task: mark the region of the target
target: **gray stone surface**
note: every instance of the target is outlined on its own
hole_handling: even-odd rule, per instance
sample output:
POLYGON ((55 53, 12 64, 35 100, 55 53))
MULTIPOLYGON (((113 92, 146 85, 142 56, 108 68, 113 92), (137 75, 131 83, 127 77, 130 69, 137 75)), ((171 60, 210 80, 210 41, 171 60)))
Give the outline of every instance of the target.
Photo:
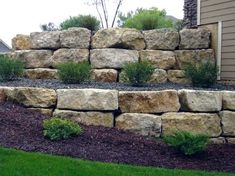
POLYGON ((228 110, 235 110, 235 92, 233 91, 224 91, 222 92, 223 96, 223 109, 228 110))
POLYGON ((234 136, 235 138, 235 112, 229 111, 221 111, 220 114, 221 119, 222 119, 223 135, 226 136, 234 136))

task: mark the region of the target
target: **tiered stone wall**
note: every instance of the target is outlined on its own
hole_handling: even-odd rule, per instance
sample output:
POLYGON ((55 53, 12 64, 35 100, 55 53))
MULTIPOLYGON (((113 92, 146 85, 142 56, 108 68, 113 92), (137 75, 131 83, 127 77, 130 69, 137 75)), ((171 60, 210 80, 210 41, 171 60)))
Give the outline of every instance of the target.
POLYGON ((39 88, 25 87, 0 87, 0 101, 12 100, 23 105, 28 108, 41 111, 44 114, 49 117, 53 115, 71 119, 75 121, 89 125, 98 125, 108 127, 115 127, 121 129, 126 130, 144 135, 149 135, 158 137, 164 134, 169 134, 173 129, 186 130, 197 133, 204 133, 209 135, 215 143, 235 143, 235 91, 214 91, 192 90, 186 90, 138 91, 125 91, 94 89, 58 89, 58 90, 39 88))
POLYGON ((57 75, 56 64, 63 63, 69 61, 73 61, 78 63, 84 61, 88 61, 93 68, 92 72, 91 79, 98 81, 111 82, 118 82, 124 64, 128 62, 140 62, 144 60, 148 60, 154 65, 156 69, 150 82, 153 83, 164 83, 168 81, 176 83, 186 83, 190 82, 184 76, 182 69, 185 64, 191 62, 196 62, 207 59, 214 60, 214 53, 210 46, 210 32, 204 29, 186 29, 179 32, 171 29, 164 29, 145 31, 140 31, 135 29, 121 28, 114 28, 98 30, 93 36, 89 30, 82 28, 73 28, 64 31, 42 32, 31 33, 30 36, 18 35, 11 41, 15 50, 11 55, 23 61, 26 65, 25 76, 32 79, 56 79, 57 75))

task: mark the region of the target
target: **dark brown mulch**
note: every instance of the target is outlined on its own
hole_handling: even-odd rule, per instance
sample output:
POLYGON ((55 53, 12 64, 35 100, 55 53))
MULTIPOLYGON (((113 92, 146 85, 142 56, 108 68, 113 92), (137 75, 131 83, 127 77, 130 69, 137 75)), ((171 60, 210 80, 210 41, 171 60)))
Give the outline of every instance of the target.
POLYGON ((179 153, 173 149, 156 140, 143 138, 143 137, 114 129, 100 127, 86 126, 82 126, 84 129, 84 133, 80 136, 67 140, 56 142, 52 142, 44 138, 42 134, 42 121, 44 117, 38 112, 31 111, 17 105, 9 103, 0 105, 0 146, 21 149, 27 151, 36 151, 54 154, 76 157, 84 159, 108 162, 132 164, 137 165, 154 166, 168 168, 174 168, 189 169, 231 172, 235 173, 235 145, 211 145, 205 153, 192 157, 187 157, 179 153))

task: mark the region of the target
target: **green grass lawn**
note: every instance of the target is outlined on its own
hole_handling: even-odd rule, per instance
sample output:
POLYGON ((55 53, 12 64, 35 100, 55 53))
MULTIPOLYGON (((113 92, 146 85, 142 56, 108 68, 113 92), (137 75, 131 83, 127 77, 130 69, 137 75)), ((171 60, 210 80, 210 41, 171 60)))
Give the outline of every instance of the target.
POLYGON ((20 151, 9 149, 0 148, 0 176, 235 176, 234 174, 218 173, 213 173, 198 171, 186 171, 178 170, 162 169, 147 167, 140 167, 124 165, 103 163, 99 162, 83 161, 84 160, 74 159, 67 157, 53 156, 44 154, 36 153, 28 153, 20 151))

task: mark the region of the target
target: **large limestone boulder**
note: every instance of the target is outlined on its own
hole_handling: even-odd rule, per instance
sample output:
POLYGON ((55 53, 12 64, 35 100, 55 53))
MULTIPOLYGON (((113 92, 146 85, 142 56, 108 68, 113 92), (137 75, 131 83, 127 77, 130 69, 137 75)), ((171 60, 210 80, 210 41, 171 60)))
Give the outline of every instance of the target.
POLYGON ((167 90, 163 91, 130 91, 132 92, 124 91, 120 91, 119 94, 119 104, 120 110, 124 113, 154 113, 173 112, 177 112, 180 108, 180 106, 177 91, 173 90, 167 90))
POLYGON ((167 81, 167 72, 165 70, 161 69, 155 69, 153 74, 152 75, 150 80, 149 83, 153 83, 155 84, 162 83, 166 83, 167 81))
POLYGON ((50 58, 52 55, 52 51, 48 50, 19 50, 12 53, 11 52, 11 57, 21 60, 25 65, 25 68, 49 68, 51 66, 51 62, 50 58))
POLYGON ((12 40, 12 48, 15 50, 27 50, 31 49, 31 44, 30 37, 27 35, 17 34, 16 37, 15 36, 12 40))
POLYGON ((217 112, 221 110, 222 108, 222 96, 221 92, 215 91, 210 91, 192 90, 180 90, 178 91, 181 105, 181 109, 185 111, 196 112, 217 112))
POLYGON ((150 62, 156 68, 167 70, 172 68, 176 66, 176 61, 174 52, 170 51, 152 50, 143 50, 139 52, 140 54, 140 60, 142 61, 146 60, 150 62))
POLYGON ((93 69, 91 73, 91 80, 93 80, 103 82, 117 82, 118 78, 118 71, 114 69, 93 69))
POLYGON ((235 110, 235 92, 233 91, 224 91, 222 92, 223 96, 223 109, 228 110, 235 110))
POLYGON ((67 118, 79 123, 81 123, 87 125, 101 126, 108 127, 113 127, 114 123, 114 118, 113 113, 108 113, 110 112, 105 113, 101 112, 80 112, 65 110, 60 110, 56 109, 53 114, 53 116, 64 118, 67 118))
POLYGON ((57 98, 55 90, 51 89, 40 88, 24 87, 16 87, 11 91, 7 91, 7 95, 8 99, 15 102, 23 105, 26 107, 44 108, 55 107, 57 98))
POLYGON ((215 60, 214 51, 211 49, 204 49, 200 50, 176 50, 175 53, 178 66, 179 69, 183 69, 187 64, 192 63, 196 64, 200 62, 205 62, 210 61, 215 62, 215 60))
POLYGON ((211 34, 208 30, 200 28, 196 29, 184 29, 181 31, 180 32, 180 39, 181 37, 180 44, 180 49, 205 49, 209 48, 210 44, 210 38, 211 34))
POLYGON ((61 32, 60 37, 61 47, 64 48, 73 48, 88 49, 90 44, 91 35, 91 31, 85 28, 70 28, 67 30, 65 30, 61 32))
POLYGON ((162 115, 162 129, 163 135, 171 134, 173 132, 179 130, 188 131, 193 133, 202 134, 206 134, 210 136, 211 137, 219 137, 222 132, 220 125, 220 118, 217 114, 197 113, 167 113, 162 115))
POLYGON ((46 117, 44 118, 49 118, 53 116, 53 109, 38 108, 28 108, 28 109, 39 112, 40 113, 44 116, 46 117))
POLYGON ((93 68, 114 68, 118 69, 123 68, 123 66, 127 63, 129 63, 138 62, 139 58, 139 56, 138 51, 133 50, 117 49, 94 49, 96 50, 91 50, 90 59, 91 64, 93 68))
POLYGON ((26 69, 24 72, 24 77, 25 77, 29 79, 58 79, 57 70, 55 69, 41 68, 38 68, 34 69, 26 69))
POLYGON ((129 113, 125 113, 123 114, 122 114, 116 118, 116 127, 119 129, 125 130, 139 134, 146 136, 152 136, 159 137, 161 133, 161 117, 159 116, 147 114, 129 113))
POLYGON ((48 32, 34 32, 30 34, 30 38, 32 46, 30 47, 33 49, 56 49, 60 48, 60 31, 52 31, 48 32))
POLYGON ((144 33, 145 42, 146 40, 147 49, 152 50, 175 50, 179 45, 179 34, 176 30, 170 29, 158 29, 154 30, 151 30, 142 32, 144 33))
POLYGON ((220 116, 222 119, 223 135, 226 136, 235 136, 235 112, 229 111, 222 111, 221 113, 220 111, 220 116))
POLYGON ((67 62, 73 62, 78 63, 86 61, 88 62, 89 56, 89 50, 87 49, 60 49, 56 50, 51 58, 52 66, 55 67, 59 64, 67 62))
POLYGON ((190 84, 191 81, 185 77, 185 74, 183 70, 169 70, 167 71, 167 75, 169 82, 170 82, 178 84, 190 84))
POLYGON ((114 110, 118 109, 118 91, 114 90, 91 89, 90 89, 61 89, 57 90, 57 92, 58 97, 57 108, 67 110, 65 109, 72 110, 101 110, 99 111, 106 110, 114 110))
POLYGON ((107 48, 119 48, 136 50, 140 50, 145 49, 145 43, 143 34, 138 30, 134 29, 126 28, 109 28, 107 29, 102 29, 96 32, 96 33, 92 38, 92 48, 96 49, 107 48))

